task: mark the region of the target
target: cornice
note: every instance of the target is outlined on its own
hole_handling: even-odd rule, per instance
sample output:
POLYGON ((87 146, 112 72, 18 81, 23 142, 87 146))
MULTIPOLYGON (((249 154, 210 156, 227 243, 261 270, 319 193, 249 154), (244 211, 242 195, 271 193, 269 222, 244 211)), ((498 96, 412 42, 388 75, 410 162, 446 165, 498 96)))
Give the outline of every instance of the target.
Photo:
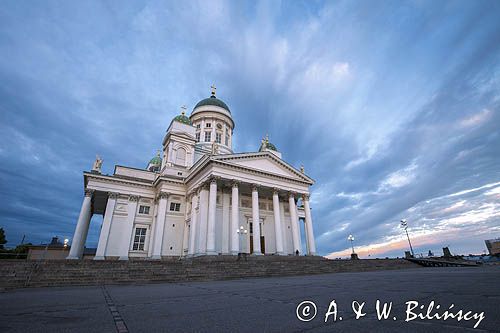
POLYGON ((151 189, 153 185, 153 183, 140 182, 138 181, 125 179, 107 175, 100 175, 84 172, 84 177, 91 179, 97 179, 104 182, 110 183, 125 184, 129 186, 139 187, 151 189))

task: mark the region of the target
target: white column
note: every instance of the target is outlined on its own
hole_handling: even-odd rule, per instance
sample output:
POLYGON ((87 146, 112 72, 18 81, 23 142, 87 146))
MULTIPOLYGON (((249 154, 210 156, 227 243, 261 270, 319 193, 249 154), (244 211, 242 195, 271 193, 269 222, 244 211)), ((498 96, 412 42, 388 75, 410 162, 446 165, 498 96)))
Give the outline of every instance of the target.
POLYGON ((110 231, 114 210, 118 194, 116 193, 109 192, 106 207, 105 213, 102 225, 99 238, 98 245, 94 259, 95 260, 105 260, 106 249, 110 231))
POLYGON ((237 231, 239 227, 239 194, 238 183, 234 182, 232 188, 232 197, 231 224, 230 232, 231 238, 231 254, 236 255, 240 252, 239 245, 239 235, 237 231))
POLYGON ((257 186, 252 186, 252 211, 253 233, 253 255, 262 255, 261 251, 260 232, 260 225, 259 206, 259 202, 258 191, 257 186))
POLYGON ((86 239, 86 230, 88 231, 89 226, 92 215, 91 208, 91 202, 92 196, 94 191, 86 189, 84 199, 82 203, 81 209, 75 231, 72 241, 69 255, 68 255, 67 259, 78 259, 82 258, 85 243, 86 239))
POLYGON ((289 207, 291 222, 292 231, 293 245, 293 251, 294 256, 297 250, 301 251, 300 245, 300 241, 298 227, 298 222, 297 211, 295 202, 294 195, 295 194, 291 193, 289 195, 289 207))
POLYGON ((212 179, 210 183, 209 197, 208 216, 207 239, 207 255, 217 255, 215 247, 215 234, 216 220, 215 222, 216 214, 216 210, 217 188, 217 183, 216 179, 212 179))
POLYGON ((128 256, 130 248, 131 241, 135 218, 137 211, 139 196, 129 196, 129 201, 127 207, 127 217, 125 225, 123 228, 123 234, 121 242, 121 246, 119 260, 128 260, 128 256))
POLYGON ((304 194, 303 198, 305 214, 305 230, 307 230, 307 240, 306 240, 308 244, 309 255, 316 255, 316 249, 314 236, 312 222, 311 212, 309 202, 309 196, 304 194))
POLYGON ((189 241, 188 255, 192 256, 193 255, 195 254, 196 248, 195 244, 196 239, 197 225, 197 216, 196 212, 198 205, 198 194, 199 193, 195 192, 192 197, 191 218, 190 228, 189 241))
POLYGON ((207 248, 207 231, 208 225, 207 227, 208 221, 208 190, 205 184, 200 191, 200 206, 199 219, 199 223, 200 229, 199 227, 198 247, 197 254, 202 255, 206 254, 207 248))
POLYGON ((156 218, 154 234, 154 241, 152 255, 152 259, 161 259, 162 247, 164 231, 165 224, 166 218, 166 214, 168 199, 169 194, 165 192, 160 192, 159 196, 158 213, 156 218))
POLYGON ((283 246, 282 229, 279 203, 279 199, 278 190, 274 188, 273 195, 273 206, 274 218, 274 222, 276 241, 276 254, 280 255, 284 255, 283 246))
POLYGON ((280 211, 280 216, 282 223, 282 237, 283 243, 284 251, 284 255, 291 254, 289 243, 291 243, 291 240, 289 236, 290 234, 289 230, 285 221, 284 202, 280 201, 279 203, 280 211))
POLYGON ((156 223, 158 212, 159 201, 156 197, 153 201, 154 205, 153 206, 153 219, 149 235, 146 236, 149 237, 148 248, 148 252, 147 257, 150 258, 152 257, 154 241, 155 230, 156 228, 156 223))
POLYGON ((221 252, 226 255, 229 254, 229 248, 230 238, 229 229, 230 231, 229 222, 230 215, 229 208, 230 200, 230 196, 226 189, 223 188, 222 193, 222 247, 221 252))

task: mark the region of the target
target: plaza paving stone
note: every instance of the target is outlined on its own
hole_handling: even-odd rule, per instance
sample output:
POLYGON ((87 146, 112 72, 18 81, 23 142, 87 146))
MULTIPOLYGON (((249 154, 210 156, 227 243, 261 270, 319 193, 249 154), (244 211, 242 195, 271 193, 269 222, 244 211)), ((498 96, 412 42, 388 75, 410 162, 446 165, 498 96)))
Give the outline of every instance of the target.
POLYGON ((258 278, 223 281, 149 284, 141 285, 115 285, 84 287, 39 288, 11 290, 0 293, 0 332, 117 332, 117 327, 125 328, 130 332, 397 332, 440 332, 487 331, 500 332, 500 266, 469 268, 434 268, 348 273, 338 273, 307 276, 258 278), (453 302, 455 310, 462 309, 485 313, 485 318, 479 325, 477 329, 473 329, 475 321, 437 320, 416 320, 405 322, 405 301, 414 300, 426 305, 433 300, 446 310, 453 302), (317 307, 317 316, 309 322, 299 321, 296 316, 296 306, 304 300, 314 301, 317 307), (383 302, 394 302, 390 319, 378 321, 375 310, 375 303, 378 298, 383 302), (335 298, 342 320, 323 322, 329 304, 335 298), (350 305, 353 300, 366 303, 364 308, 366 315, 357 321, 350 305), (104 296, 106 291, 114 304, 114 318, 104 296))

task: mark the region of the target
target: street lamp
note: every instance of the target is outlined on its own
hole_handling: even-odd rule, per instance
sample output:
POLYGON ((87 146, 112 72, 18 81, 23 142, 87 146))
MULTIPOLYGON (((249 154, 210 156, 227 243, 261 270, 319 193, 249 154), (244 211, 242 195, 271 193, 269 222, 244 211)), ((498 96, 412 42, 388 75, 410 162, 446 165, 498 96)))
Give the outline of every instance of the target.
POLYGON ((352 254, 356 253, 354 251, 353 243, 354 239, 354 236, 353 235, 349 235, 348 238, 348 239, 351 243, 352 250, 352 254))
POLYGON ((407 229, 408 229, 408 223, 406 219, 402 219, 400 222, 401 223, 401 227, 403 227, 406 233, 408 240, 412 256, 413 257, 414 257, 414 253, 409 236, 407 229))
POLYGON ((359 259, 357 254, 355 253, 353 245, 354 237, 352 234, 350 235, 349 235, 347 239, 351 242, 352 252, 351 256, 351 260, 355 260, 359 259))
POLYGON ((238 254, 238 258, 237 260, 239 261, 241 257, 242 252, 243 254, 246 262, 247 258, 247 253, 245 252, 243 252, 242 241, 242 236, 247 237, 245 236, 248 232, 249 231, 245 229, 244 226, 240 226, 240 228, 235 231, 240 235, 239 240, 240 250, 238 254))

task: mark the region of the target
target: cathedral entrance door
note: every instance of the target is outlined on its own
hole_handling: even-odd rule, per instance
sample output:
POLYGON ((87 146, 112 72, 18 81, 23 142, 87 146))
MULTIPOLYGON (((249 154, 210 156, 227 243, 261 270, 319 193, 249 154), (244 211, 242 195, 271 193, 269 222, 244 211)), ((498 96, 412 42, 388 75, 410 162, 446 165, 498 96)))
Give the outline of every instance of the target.
MULTIPOLYGON (((248 253, 252 254, 254 252, 253 245, 253 236, 254 238, 253 231, 253 222, 251 222, 249 223, 250 227, 250 237, 249 235, 250 241, 250 252, 248 253)), ((261 253, 264 254, 265 254, 265 237, 261 235, 260 238, 261 242, 260 240, 261 253)), ((260 228, 262 234, 262 223, 260 223, 260 228)))

